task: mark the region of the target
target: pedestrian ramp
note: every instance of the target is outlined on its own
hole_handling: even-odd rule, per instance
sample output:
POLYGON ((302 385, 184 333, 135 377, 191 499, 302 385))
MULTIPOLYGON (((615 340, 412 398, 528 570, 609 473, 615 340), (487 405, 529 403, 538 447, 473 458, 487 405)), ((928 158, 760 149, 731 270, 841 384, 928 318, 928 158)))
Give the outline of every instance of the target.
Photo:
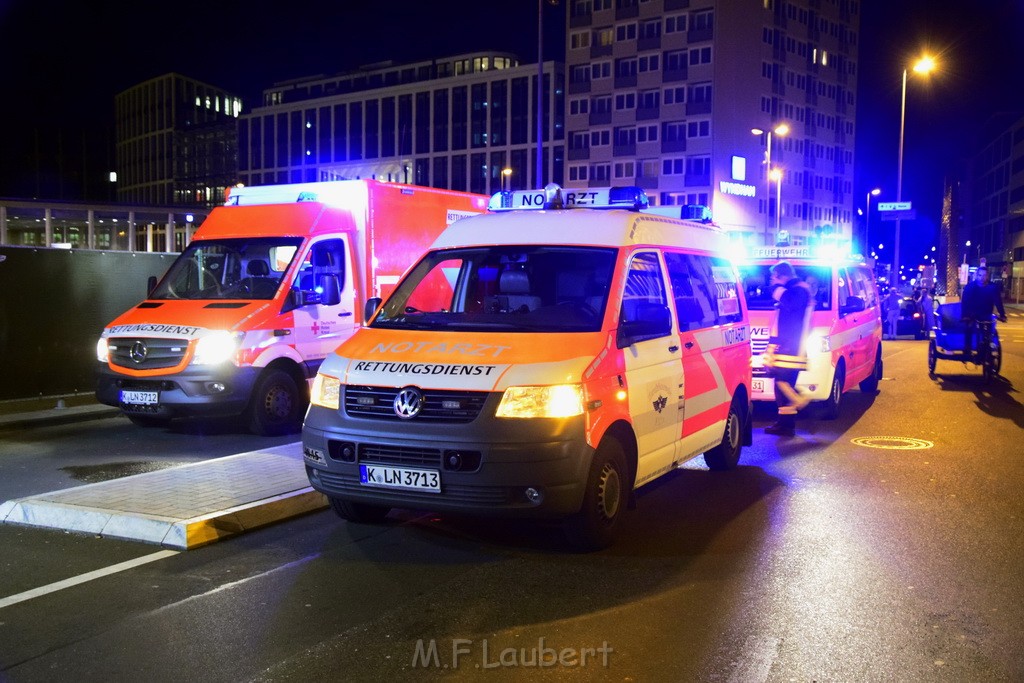
POLYGON ((310 487, 305 471, 299 442, 262 450, 244 453, 27 497, 0 503, 0 522, 56 529, 156 544, 169 548, 191 549, 327 506, 326 498, 310 487))

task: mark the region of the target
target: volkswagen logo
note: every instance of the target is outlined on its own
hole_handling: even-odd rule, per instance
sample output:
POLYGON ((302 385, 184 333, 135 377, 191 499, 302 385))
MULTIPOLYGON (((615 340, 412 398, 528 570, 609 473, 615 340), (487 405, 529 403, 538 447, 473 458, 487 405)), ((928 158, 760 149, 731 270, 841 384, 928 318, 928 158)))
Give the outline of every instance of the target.
POLYGON ((399 391, 394 400, 393 405, 395 413, 399 418, 405 419, 409 419, 414 417, 420 413, 423 403, 423 395, 421 391, 414 387, 405 387, 399 391))
POLYGON ((133 343, 128 354, 130 359, 137 364, 140 364, 146 360, 148 353, 148 349, 144 341, 139 340, 133 343))

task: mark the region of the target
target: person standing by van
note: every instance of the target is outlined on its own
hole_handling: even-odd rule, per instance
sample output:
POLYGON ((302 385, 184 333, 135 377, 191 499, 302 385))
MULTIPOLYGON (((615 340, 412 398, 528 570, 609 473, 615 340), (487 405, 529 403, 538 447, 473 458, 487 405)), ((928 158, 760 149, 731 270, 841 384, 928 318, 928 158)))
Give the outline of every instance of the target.
POLYGON ((883 309, 886 319, 886 325, 884 338, 895 340, 897 336, 897 326, 900 313, 900 299, 896 287, 891 287, 888 295, 883 302, 883 309))
POLYGON ((808 402, 807 398, 798 394, 795 387, 798 374, 808 366, 805 345, 811 312, 814 305, 810 289, 806 283, 798 279, 794 269, 788 261, 780 261, 771 268, 770 287, 778 305, 775 333, 769 340, 768 348, 764 355, 764 364, 769 370, 775 381, 775 392, 778 409, 778 420, 764 429, 766 433, 781 436, 793 436, 795 432, 796 414, 808 402))

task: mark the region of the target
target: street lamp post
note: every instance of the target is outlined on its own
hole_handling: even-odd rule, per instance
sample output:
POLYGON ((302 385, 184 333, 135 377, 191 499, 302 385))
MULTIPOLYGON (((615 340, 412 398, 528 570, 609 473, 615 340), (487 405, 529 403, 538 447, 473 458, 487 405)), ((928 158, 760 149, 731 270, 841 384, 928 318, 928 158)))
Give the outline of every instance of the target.
POLYGON ((866 196, 865 221, 864 227, 865 229, 864 239, 863 243, 865 250, 869 248, 870 240, 870 225, 869 221, 870 213, 870 201, 872 196, 878 196, 881 192, 880 188, 875 188, 868 192, 866 196))
POLYGON ((783 174, 781 168, 775 168, 769 173, 770 179, 776 181, 776 215, 775 228, 776 238, 777 240, 781 229, 781 184, 783 174))
MULTIPOLYGON (((902 74, 901 110, 898 159, 897 188, 896 202, 902 202, 902 179, 906 101, 907 79, 908 72, 905 67, 902 74)), ((935 69, 935 61, 930 57, 926 56, 919 59, 912 67, 915 73, 926 74, 935 69)), ((900 237, 901 221, 897 218, 895 225, 895 231, 893 269, 895 273, 899 273, 900 237)))
POLYGON ((557 5, 559 0, 538 0, 538 75, 536 105, 536 132, 537 140, 535 169, 537 188, 544 188, 543 165, 544 98, 544 74, 543 51, 543 9, 545 2, 551 5, 557 5))
POLYGON ((510 188, 510 181, 513 170, 507 167, 502 170, 502 190, 506 191, 510 188), (509 187, 506 187, 507 184, 509 187))
MULTIPOLYGON (((773 132, 778 136, 785 136, 789 131, 788 125, 784 123, 780 123, 773 128, 766 131, 759 128, 755 128, 751 130, 752 134, 760 136, 766 133, 766 150, 765 173, 766 181, 764 242, 766 246, 770 246, 769 234, 770 216, 770 203, 771 185, 772 179, 771 175, 772 171, 771 161, 772 139, 773 132)), ((776 212, 777 214, 779 209, 777 205, 776 212)))

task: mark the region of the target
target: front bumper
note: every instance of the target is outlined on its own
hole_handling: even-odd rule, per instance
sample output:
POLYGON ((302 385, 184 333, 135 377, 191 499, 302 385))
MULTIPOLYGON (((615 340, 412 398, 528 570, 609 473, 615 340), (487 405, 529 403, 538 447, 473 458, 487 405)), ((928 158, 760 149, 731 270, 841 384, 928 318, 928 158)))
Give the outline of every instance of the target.
POLYGON ((240 414, 247 406, 260 369, 251 367, 240 368, 229 363, 223 365, 188 367, 183 372, 163 376, 135 377, 115 372, 106 363, 99 364, 96 374, 96 395, 99 402, 121 408, 122 412, 160 418, 235 415, 240 414), (122 390, 157 392, 158 400, 156 404, 136 405, 123 403, 120 395, 122 390))
POLYGON ((583 416, 566 419, 501 419, 493 418, 501 393, 490 394, 476 419, 466 424, 446 424, 351 417, 340 411, 310 405, 302 431, 307 474, 313 487, 329 497, 381 506, 516 517, 560 517, 579 511, 594 449, 586 443, 583 416), (372 487, 360 483, 360 465, 368 464, 439 471, 440 493, 372 487), (456 454, 462 465, 458 468, 450 467, 449 459, 456 454), (527 488, 540 493, 540 499, 527 497, 527 488))

